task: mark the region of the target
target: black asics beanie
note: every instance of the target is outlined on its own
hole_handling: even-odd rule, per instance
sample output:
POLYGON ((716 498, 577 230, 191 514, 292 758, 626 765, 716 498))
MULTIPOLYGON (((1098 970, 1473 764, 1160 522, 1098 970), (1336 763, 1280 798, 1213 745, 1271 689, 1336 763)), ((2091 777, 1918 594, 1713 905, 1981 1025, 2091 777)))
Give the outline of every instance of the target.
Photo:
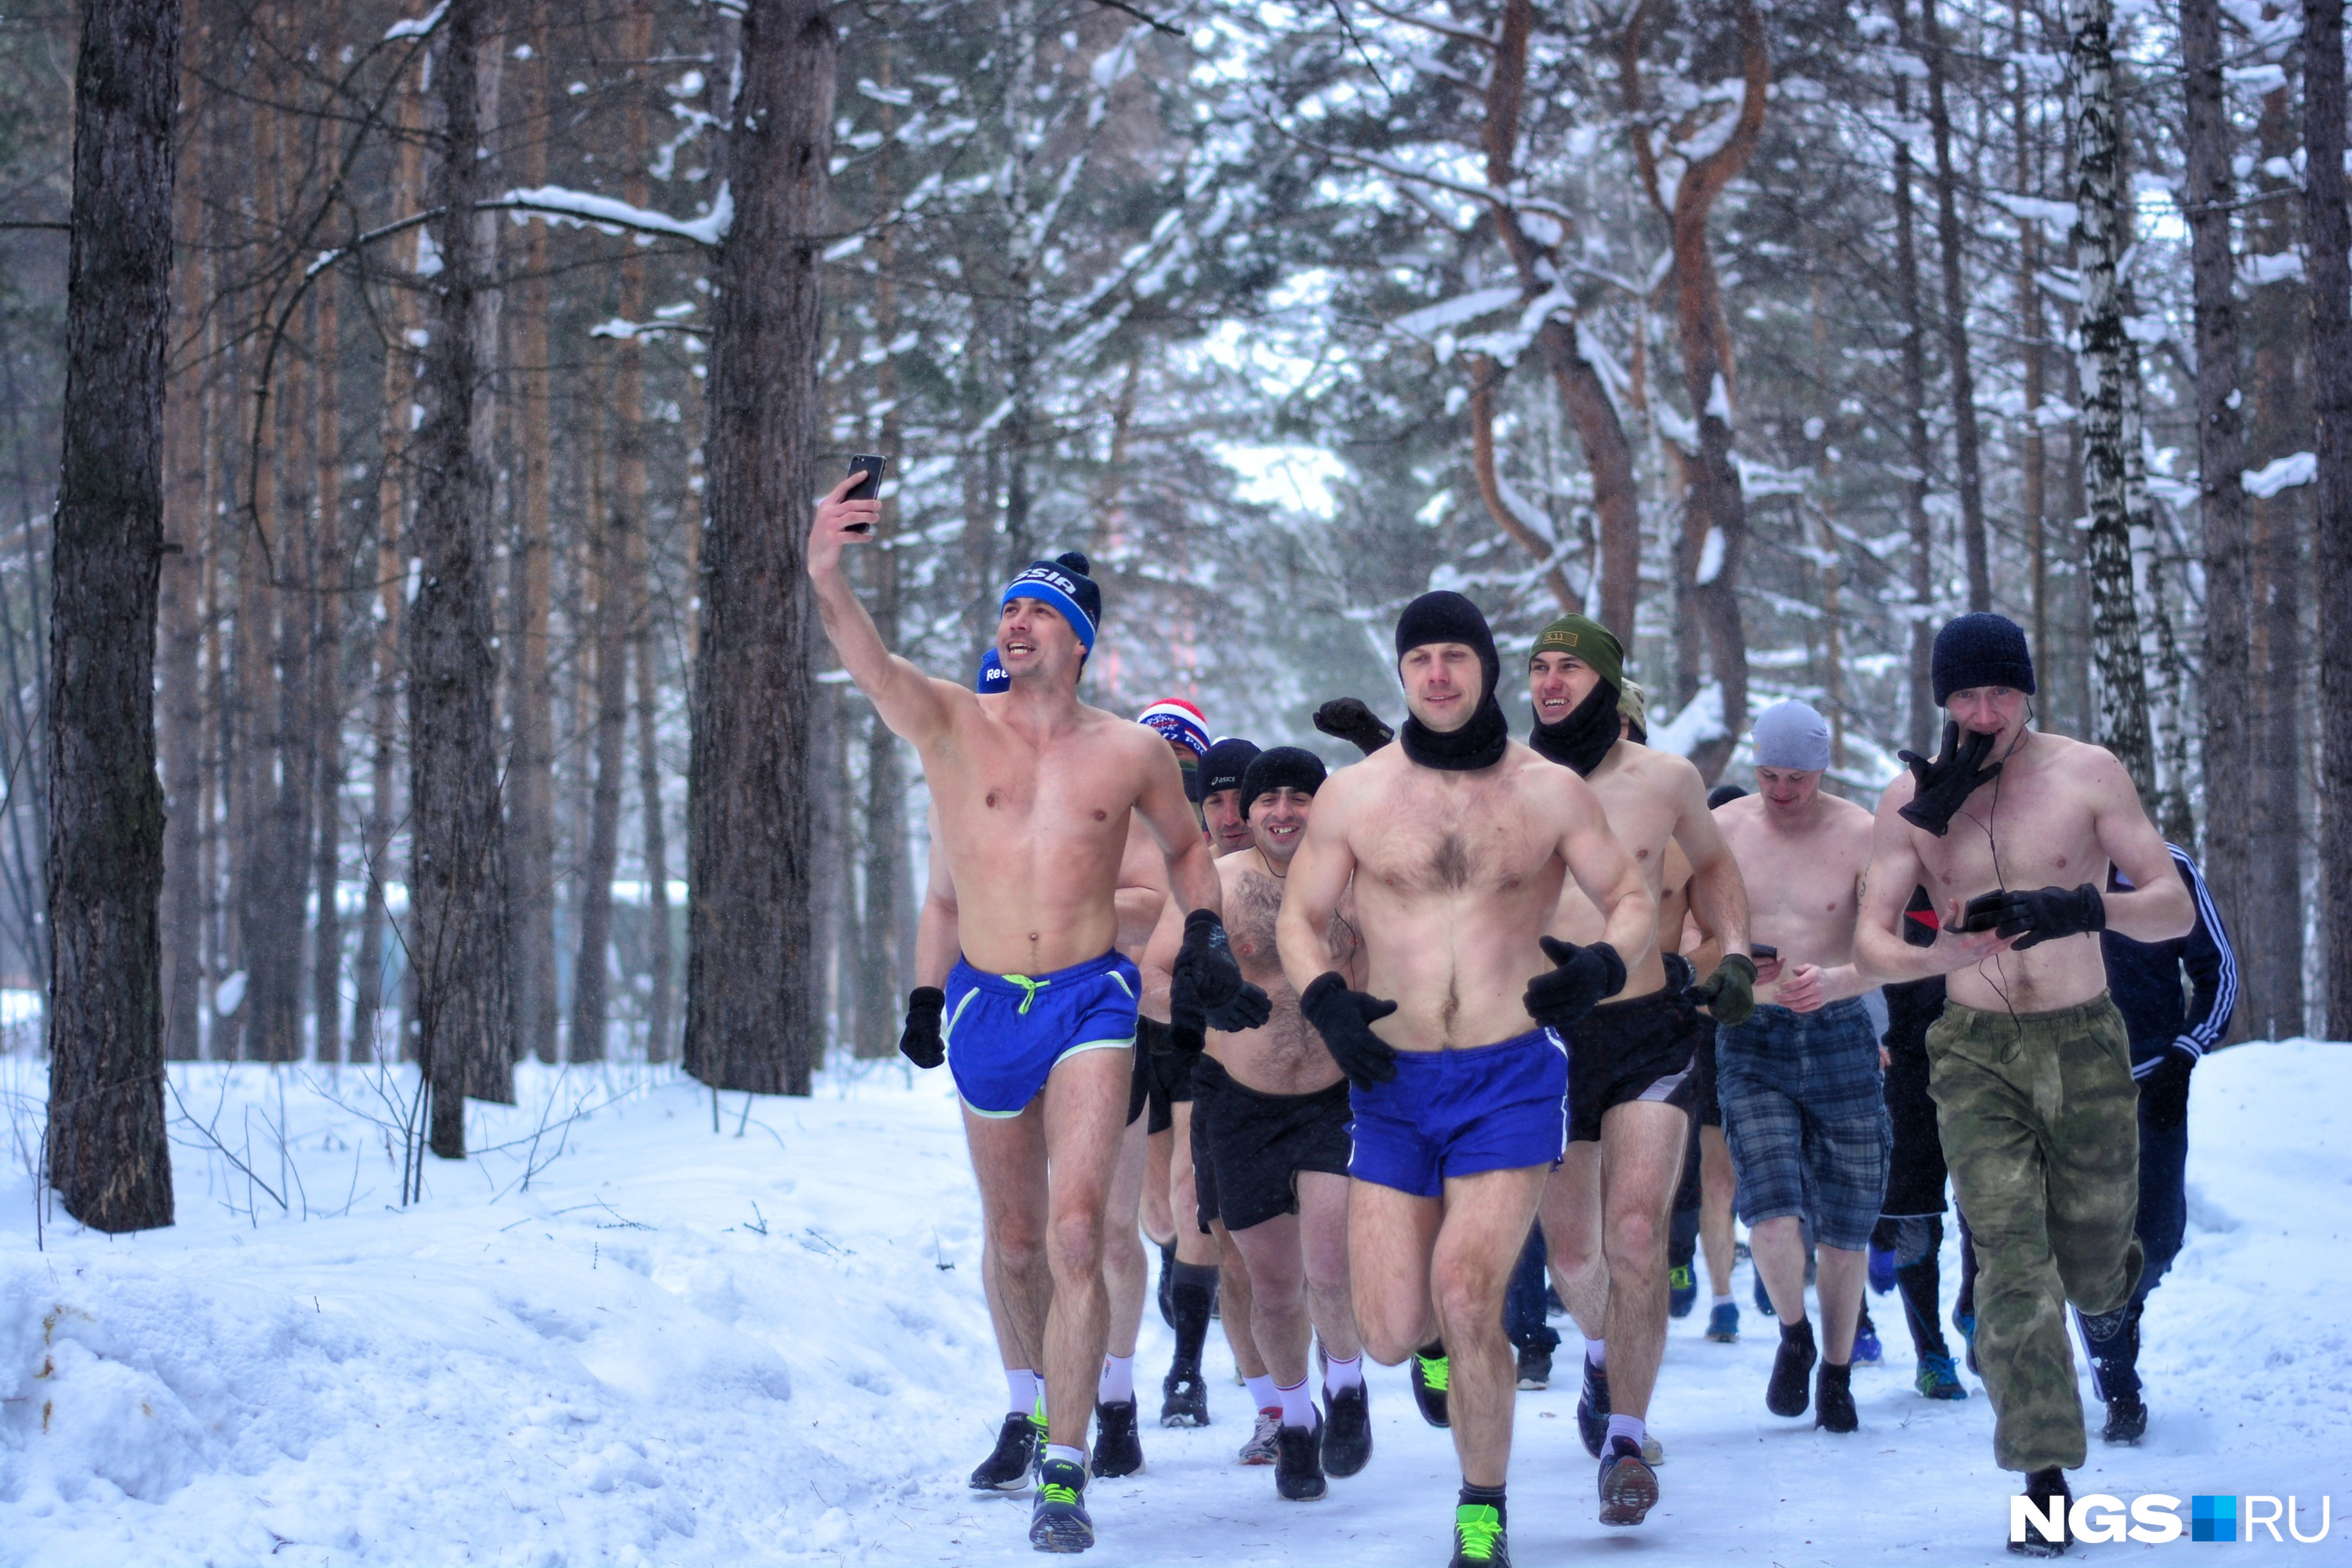
POLYGON ((1214 743, 1201 760, 1199 770, 1201 799, 1220 791, 1242 789, 1249 767, 1261 754, 1258 747, 1244 739, 1230 736, 1214 743))

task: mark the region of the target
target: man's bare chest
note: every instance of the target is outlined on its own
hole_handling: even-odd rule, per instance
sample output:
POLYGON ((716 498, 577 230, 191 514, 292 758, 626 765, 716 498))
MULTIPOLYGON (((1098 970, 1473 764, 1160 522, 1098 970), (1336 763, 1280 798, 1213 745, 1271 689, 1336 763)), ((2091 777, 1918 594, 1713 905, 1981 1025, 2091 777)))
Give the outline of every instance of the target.
POLYGON ((927 781, 950 828, 1004 840, 1042 836, 1081 838, 1123 848, 1140 785, 1124 758, 1104 756, 1067 739, 1037 748, 1013 739, 983 734, 968 740, 927 766, 927 781))
POLYGON ((1357 843, 1358 878, 1396 896, 1452 898, 1467 895, 1507 895, 1540 884, 1556 886, 1559 871, 1550 839, 1538 837, 1516 814, 1456 810, 1451 813, 1384 814, 1357 843))
POLYGON ((2019 888, 2103 882, 2107 867, 2088 813, 2073 795, 2056 784, 2024 779, 2015 788, 1981 790, 1951 821, 1948 834, 1922 843, 1919 858, 1926 874, 1945 896, 1967 898, 2000 887, 2019 888))
POLYGON ((1633 858, 1654 897, 1660 893, 1666 853, 1679 815, 1674 802, 1663 795, 1654 782, 1643 775, 1628 773, 1605 776, 1593 788, 1603 807, 1612 833, 1633 858))

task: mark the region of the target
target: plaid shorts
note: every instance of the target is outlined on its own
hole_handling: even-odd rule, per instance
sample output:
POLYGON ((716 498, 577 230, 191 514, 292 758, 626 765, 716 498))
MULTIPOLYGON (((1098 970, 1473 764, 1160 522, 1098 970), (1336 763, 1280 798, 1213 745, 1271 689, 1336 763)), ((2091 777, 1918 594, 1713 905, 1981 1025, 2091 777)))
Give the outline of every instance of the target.
POLYGON ((1778 1005, 1759 1005, 1746 1024, 1718 1030, 1717 1053, 1718 1091, 1736 1180, 1738 1216, 1751 1226, 1767 1219, 1794 1215, 1805 1219, 1817 1244, 1857 1251, 1865 1247, 1879 1214, 1888 1175, 1893 1131, 1884 1098, 1876 1035, 1863 1002, 1850 998, 1801 1016, 1778 1005))

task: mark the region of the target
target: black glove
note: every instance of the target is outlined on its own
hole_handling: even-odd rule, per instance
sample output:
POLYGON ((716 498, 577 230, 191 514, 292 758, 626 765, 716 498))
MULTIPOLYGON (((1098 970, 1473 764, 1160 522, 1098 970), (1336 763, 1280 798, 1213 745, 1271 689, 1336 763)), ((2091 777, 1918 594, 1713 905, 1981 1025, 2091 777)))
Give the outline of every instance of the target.
POLYGON ((1556 1030, 1567 1030, 1582 1018, 1596 1004, 1622 989, 1627 970, 1617 950, 1604 941, 1582 947, 1544 935, 1539 941, 1542 951, 1558 967, 1533 977, 1523 994, 1523 1005, 1531 1018, 1556 1030))
POLYGON ((1349 742, 1368 755, 1392 741, 1394 731, 1373 713, 1362 700, 1351 697, 1332 700, 1321 705, 1313 717, 1313 723, 1320 732, 1349 742))
POLYGON ((1979 766, 1993 745, 1996 737, 1971 731, 1964 746, 1958 744, 1958 726, 1949 720, 1945 724, 1940 752, 1933 762, 1907 750, 1898 752, 1898 759, 1908 765, 1916 780, 1915 797, 1897 810, 1900 816, 1938 837, 1946 835, 1951 819, 1977 788, 1992 780, 2002 770, 2000 762, 1980 770, 1979 766))
POLYGON ((1683 998, 1693 1005, 1709 1007, 1716 1023, 1734 1027, 1747 1021, 1753 1013, 1757 967, 1753 960, 1744 953, 1725 953, 1717 969, 1705 983, 1690 986, 1682 993, 1683 998))
POLYGON ((918 1068, 928 1069, 939 1068, 945 1059, 945 1047, 940 1033, 945 998, 942 989, 923 985, 913 990, 908 996, 906 1016, 898 1048, 902 1054, 918 1068))
POLYGON ((2020 952, 2053 938, 2104 931, 2105 921, 2103 896, 2095 886, 2086 883, 2070 890, 2053 886, 2031 890, 2002 889, 1970 900, 1965 909, 1966 929, 1973 932, 1990 929, 2000 937, 2019 937, 2015 946, 2020 952))
POLYGON ((1396 1078, 1396 1050, 1374 1035, 1370 1025, 1398 1011, 1398 1004, 1348 988, 1342 975, 1328 971, 1313 981, 1299 998, 1300 1013, 1317 1028, 1331 1056, 1353 1086, 1366 1089, 1396 1078))
POLYGON ((1231 952, 1221 919, 1212 911, 1197 909, 1187 916, 1182 945, 1171 970, 1171 1027, 1240 1032, 1259 1027, 1268 1020, 1272 1007, 1265 991, 1245 981, 1231 952))
POLYGON ((2150 1128, 2167 1131, 2179 1127, 2185 1121, 2195 1058, 2190 1052, 2176 1045, 2167 1047, 2153 1068, 2138 1080, 2141 1104, 2150 1128))
POLYGON ((1167 1031, 1170 1050, 1177 1054, 1198 1056, 1205 1051, 1205 1037, 1201 1030, 1186 1026, 1171 1025, 1167 1031))
POLYGON ((1931 947, 1935 945, 1941 929, 1934 900, 1923 884, 1916 887, 1905 910, 1901 931, 1906 944, 1920 947, 1931 947))

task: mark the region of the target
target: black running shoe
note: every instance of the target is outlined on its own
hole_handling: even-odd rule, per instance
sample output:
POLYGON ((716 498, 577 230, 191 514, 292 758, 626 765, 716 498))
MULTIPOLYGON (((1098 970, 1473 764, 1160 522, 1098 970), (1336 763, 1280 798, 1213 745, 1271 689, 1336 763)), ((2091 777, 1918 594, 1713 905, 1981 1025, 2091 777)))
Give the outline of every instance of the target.
POLYGON ((1656 1476, 1632 1438, 1621 1436, 1610 1442, 1610 1452, 1601 1461, 1599 1473, 1600 1522, 1612 1526, 1633 1526, 1643 1522, 1648 1510, 1657 1503, 1659 1491, 1656 1476))
POLYGON ((971 1489, 1006 1491, 1024 1490, 1030 1483, 1033 1463, 1040 1447, 1037 1429, 1029 1414, 1017 1412, 1006 1415, 993 1451, 969 1477, 971 1489))
POLYGON ((1160 1419, 1163 1427, 1196 1427, 1210 1424, 1204 1381, 1198 1365, 1180 1365, 1171 1368, 1163 1382, 1163 1404, 1160 1419))
POLYGON ((1448 1568, 1511 1568, 1507 1538, 1499 1511, 1490 1505, 1459 1504, 1456 1510, 1455 1551, 1448 1568))
POLYGON ((1612 1408, 1605 1368, 1595 1366, 1588 1358, 1583 1361, 1584 1380, 1576 1413, 1580 1435, 1590 1455, 1600 1458, 1605 1444, 1612 1408))
POLYGON ((1277 1496, 1284 1500, 1314 1500, 1323 1498, 1328 1490, 1320 1455, 1324 1429, 1320 1422, 1311 1428, 1284 1425, 1278 1428, 1276 1475, 1277 1496))
POLYGON ((1082 1465, 1067 1460, 1048 1460, 1043 1468, 1034 1506, 1029 1535, 1033 1546, 1043 1552, 1073 1553, 1092 1548, 1096 1537, 1082 1498, 1087 1477, 1082 1465))
POLYGON ((1808 1405, 1808 1381, 1818 1354, 1809 1320, 1800 1320, 1795 1325, 1782 1325, 1780 1346, 1768 1386, 1766 1401, 1769 1412, 1786 1417, 1802 1415, 1808 1405))
POLYGON ((1368 1386, 1360 1381, 1349 1388, 1326 1394, 1325 1422, 1321 1429, 1321 1459, 1326 1475, 1343 1479, 1357 1474, 1366 1467, 1371 1456, 1373 1442, 1369 1418, 1368 1386))
POLYGON ((2040 1531, 2035 1517, 2029 1516, 2024 1523, 2023 1539, 2008 1542, 2008 1551, 2022 1556, 2053 1559, 2065 1553, 2068 1542, 2067 1516, 2071 1510, 2072 1496, 2062 1468, 2051 1467, 2027 1475, 2024 1495, 2033 1506, 2032 1513, 2047 1519, 2050 1507, 2056 1505, 2058 1539, 2052 1542, 2040 1531))
POLYGON ((2148 1415, 2146 1405, 2137 1394, 2120 1394, 2105 1402, 2106 1418, 2102 1433, 2103 1441, 2111 1445, 2137 1446, 2141 1442, 2147 1428, 2148 1415))
POLYGON ((1097 1405, 1097 1435, 1090 1468, 1096 1477, 1118 1478, 1134 1474, 1143 1468, 1144 1458, 1139 1441, 1138 1404, 1132 1399, 1097 1405))
POLYGON ((1835 1434, 1853 1433, 1858 1427, 1858 1416, 1850 1389, 1851 1364, 1836 1365, 1823 1361, 1819 1367, 1815 1394, 1816 1426, 1835 1434))
POLYGON ((1449 1427, 1447 1395, 1450 1379, 1450 1362, 1441 1342, 1433 1342, 1412 1355, 1411 1365, 1411 1381, 1420 1414, 1430 1426, 1441 1428, 1449 1427))
POLYGON ((1517 1352, 1517 1387, 1522 1391, 1539 1391, 1548 1388, 1553 1361, 1552 1352, 1534 1346, 1521 1346, 1517 1352))

